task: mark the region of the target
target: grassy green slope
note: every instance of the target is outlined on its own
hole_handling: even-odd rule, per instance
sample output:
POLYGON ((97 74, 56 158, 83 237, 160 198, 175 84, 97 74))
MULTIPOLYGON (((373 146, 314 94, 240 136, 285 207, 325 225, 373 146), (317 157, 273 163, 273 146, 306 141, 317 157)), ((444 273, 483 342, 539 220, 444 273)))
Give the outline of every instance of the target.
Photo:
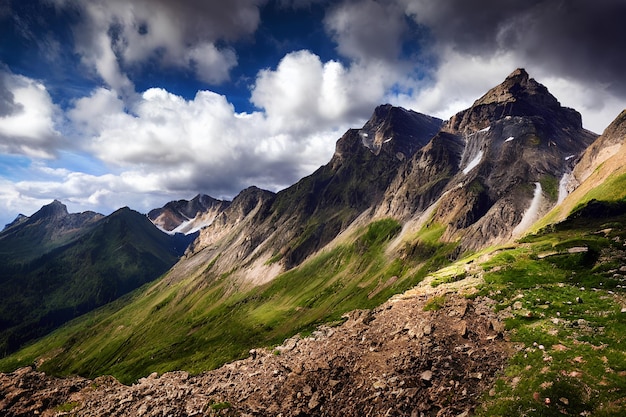
POLYGON ((278 277, 269 283, 244 293, 231 290, 228 275, 216 276, 207 268, 202 279, 184 280, 166 286, 164 281, 143 289, 132 296, 78 319, 39 342, 0 362, 0 369, 7 370, 47 356, 41 368, 56 375, 76 373, 90 376, 112 374, 127 383, 154 371, 161 372, 178 369, 196 372, 216 367, 228 361, 245 356, 252 347, 276 345, 295 333, 310 331, 321 323, 340 320, 343 313, 358 308, 372 308, 391 296, 416 284, 428 273, 447 263, 446 256, 455 246, 438 244, 432 235, 422 241, 418 236, 405 246, 403 259, 388 259, 383 251, 389 240, 399 232, 400 226, 395 220, 385 219, 371 224, 357 233, 354 240, 319 254, 302 265, 278 277))
POLYGON ((504 416, 517 415, 540 416, 582 415, 605 416, 626 415, 626 312, 626 271, 619 270, 626 263, 626 204, 617 209, 613 203, 612 214, 598 217, 597 202, 594 210, 582 210, 568 220, 537 234, 526 237, 518 246, 503 250, 482 266, 485 270, 484 282, 478 295, 486 295, 496 301, 495 309, 504 313, 509 336, 515 350, 508 367, 490 392, 484 396, 483 407, 477 414, 481 416, 504 416))

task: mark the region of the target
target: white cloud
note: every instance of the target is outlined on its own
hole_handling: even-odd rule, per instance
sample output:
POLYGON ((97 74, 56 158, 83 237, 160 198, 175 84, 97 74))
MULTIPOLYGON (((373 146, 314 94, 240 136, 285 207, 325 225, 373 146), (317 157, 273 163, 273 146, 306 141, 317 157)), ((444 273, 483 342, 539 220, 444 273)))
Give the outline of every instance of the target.
POLYGON ((555 76, 547 73, 542 73, 540 79, 538 74, 536 78, 543 84, 547 86, 551 93, 565 106, 571 107, 582 113, 583 117, 583 126, 588 129, 596 133, 601 134, 604 130, 626 107, 626 102, 615 95, 609 86, 594 82, 584 83, 575 79, 555 76))
POLYGON ((188 65, 194 69, 199 79, 210 84, 218 84, 229 79, 230 70, 237 65, 237 58, 234 50, 230 49, 219 50, 213 43, 204 43, 196 46, 188 51, 187 56, 188 65))
POLYGON ((124 104, 122 100, 118 98, 117 94, 111 90, 103 88, 96 88, 89 97, 84 97, 79 99, 74 102, 74 107, 67 112, 68 116, 74 124, 75 128, 82 134, 89 135, 95 135, 105 127, 109 118, 124 112, 124 104))
POLYGON ((288 54, 281 61, 275 70, 266 69, 259 73, 251 98, 252 103, 264 110, 273 132, 302 132, 311 133, 331 127, 353 125, 367 118, 384 97, 386 89, 392 85, 397 75, 392 67, 379 61, 366 64, 354 63, 348 67, 336 61, 321 62, 320 58, 309 51, 303 50, 288 54))
POLYGON ((63 144, 63 140, 56 128, 56 122, 59 111, 52 101, 48 92, 43 84, 27 77, 6 72, 0 70, 0 84, 4 85, 0 92, 3 96, 2 101, 6 110, 0 116, 0 152, 40 158, 52 158, 56 155, 57 151, 63 144))
MULTIPOLYGON (((71 212, 79 212, 91 210, 108 214, 121 207, 127 205, 137 210, 147 210, 163 204, 168 199, 168 192, 161 190, 158 186, 156 178, 151 178, 139 173, 130 172, 119 175, 108 174, 97 176, 76 172, 67 172, 63 170, 51 172, 42 168, 39 179, 25 181, 13 182, 0 179, 0 205, 6 213, 19 213, 30 215, 36 211, 42 206, 49 203, 54 199, 58 199, 65 203, 71 212)), ((10 222, 14 216, 2 219, 5 224, 10 222)))
MULTIPOLYGON (((275 190, 290 185, 329 160, 334 149, 334 143, 350 125, 346 117, 363 122, 363 116, 354 116, 351 98, 355 97, 360 75, 355 75, 335 62, 322 64, 318 57, 305 50, 285 57, 275 72, 267 70, 260 73, 252 94, 265 112, 237 113, 224 96, 208 91, 199 91, 193 99, 188 100, 162 89, 150 89, 141 94, 126 111, 122 102, 111 90, 97 89, 89 96, 76 101, 68 115, 77 130, 76 136, 86 136, 84 148, 99 159, 120 172, 119 176, 130 182, 141 182, 142 191, 161 190, 196 192, 209 192, 217 197, 224 196, 232 197, 245 187, 254 185, 275 190), (290 88, 274 90, 276 85, 286 85, 290 88)), ((374 88, 380 95, 383 88, 374 88)))
POLYGON ((191 69, 199 79, 208 83, 219 83, 229 79, 229 70, 237 64, 236 54, 231 48, 217 48, 216 42, 222 40, 230 41, 254 33, 259 23, 259 7, 265 0, 236 0, 227 2, 194 0, 184 0, 175 2, 168 0, 97 0, 86 2, 75 0, 55 0, 57 7, 74 7, 85 17, 74 27, 76 51, 81 55, 83 63, 94 70, 109 86, 124 97, 132 96, 135 87, 127 74, 128 70, 154 60, 165 66, 191 69))

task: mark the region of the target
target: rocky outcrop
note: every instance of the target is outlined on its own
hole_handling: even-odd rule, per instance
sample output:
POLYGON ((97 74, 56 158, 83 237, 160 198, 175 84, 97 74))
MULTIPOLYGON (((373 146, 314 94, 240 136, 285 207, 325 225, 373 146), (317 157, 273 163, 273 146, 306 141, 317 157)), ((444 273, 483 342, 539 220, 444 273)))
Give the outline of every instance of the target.
POLYGON ((0 374, 0 407, 6 417, 31 415, 116 416, 128 415, 147 416, 235 415, 250 416, 417 416, 426 415, 449 416, 469 415, 503 366, 508 356, 508 347, 500 332, 503 327, 493 314, 488 299, 478 298, 473 301, 452 293, 433 295, 414 291, 394 298, 373 311, 357 311, 347 314, 345 323, 337 327, 322 327, 307 338, 294 337, 272 350, 252 350, 249 358, 226 365, 219 369, 195 376, 182 372, 171 372, 160 376, 153 374, 130 386, 122 385, 111 377, 99 377, 92 381, 77 377, 62 379, 49 377, 31 368, 24 368, 9 374, 0 374))
POLYGON ((410 157, 438 132, 443 124, 442 120, 398 107, 388 104, 377 107, 369 120, 359 131, 362 144, 377 156, 381 151, 386 152, 402 160, 410 157))
POLYGON ((163 230, 170 232, 189 233, 194 232, 205 226, 211 224, 215 217, 229 206, 230 202, 215 199, 207 195, 199 194, 191 200, 180 200, 167 203, 164 207, 151 210, 148 214, 148 218, 156 225, 163 230))

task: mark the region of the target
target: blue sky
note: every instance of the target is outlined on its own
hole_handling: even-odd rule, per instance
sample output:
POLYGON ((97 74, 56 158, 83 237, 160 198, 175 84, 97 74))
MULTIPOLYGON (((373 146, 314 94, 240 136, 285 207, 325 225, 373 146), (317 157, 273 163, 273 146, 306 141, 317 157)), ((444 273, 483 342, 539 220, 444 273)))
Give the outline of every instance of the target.
POLYGON ((523 0, 384 0, 232 0, 0 0, 0 227, 22 213, 29 215, 55 198, 67 204, 71 212, 93 210, 106 214, 125 205, 144 213, 173 199, 191 198, 200 192, 229 200, 244 188, 253 185, 276 191, 290 185, 331 159, 335 141, 349 128, 362 126, 378 104, 391 103, 446 119, 466 107, 519 66, 525 68, 563 103, 582 112, 584 126, 599 133, 626 107, 626 54, 622 53, 626 38, 626 2, 621 0, 573 1, 523 0))

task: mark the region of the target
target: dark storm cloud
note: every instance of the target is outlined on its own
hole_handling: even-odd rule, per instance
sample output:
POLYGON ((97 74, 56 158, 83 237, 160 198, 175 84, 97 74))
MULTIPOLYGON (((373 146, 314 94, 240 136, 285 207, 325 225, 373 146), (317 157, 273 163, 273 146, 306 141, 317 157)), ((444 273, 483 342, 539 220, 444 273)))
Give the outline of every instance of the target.
POLYGON ((598 82, 609 86, 617 94, 626 96, 626 54, 623 47, 626 42, 626 1, 618 0, 569 0, 565 1, 539 0, 513 0, 509 1, 493 0, 452 0, 439 2, 421 1, 407 2, 407 9, 417 21, 428 26, 440 42, 466 53, 487 56, 499 51, 512 51, 530 64, 536 64, 547 71, 589 82, 598 82))
POLYGON ((401 44, 400 40, 407 31, 406 23, 404 19, 405 15, 402 8, 392 2, 381 2, 370 0, 362 0, 357 2, 352 1, 344 2, 331 8, 324 19, 324 24, 327 31, 337 44, 338 52, 343 56, 362 62, 374 59, 392 62, 396 61, 399 55, 401 44))

